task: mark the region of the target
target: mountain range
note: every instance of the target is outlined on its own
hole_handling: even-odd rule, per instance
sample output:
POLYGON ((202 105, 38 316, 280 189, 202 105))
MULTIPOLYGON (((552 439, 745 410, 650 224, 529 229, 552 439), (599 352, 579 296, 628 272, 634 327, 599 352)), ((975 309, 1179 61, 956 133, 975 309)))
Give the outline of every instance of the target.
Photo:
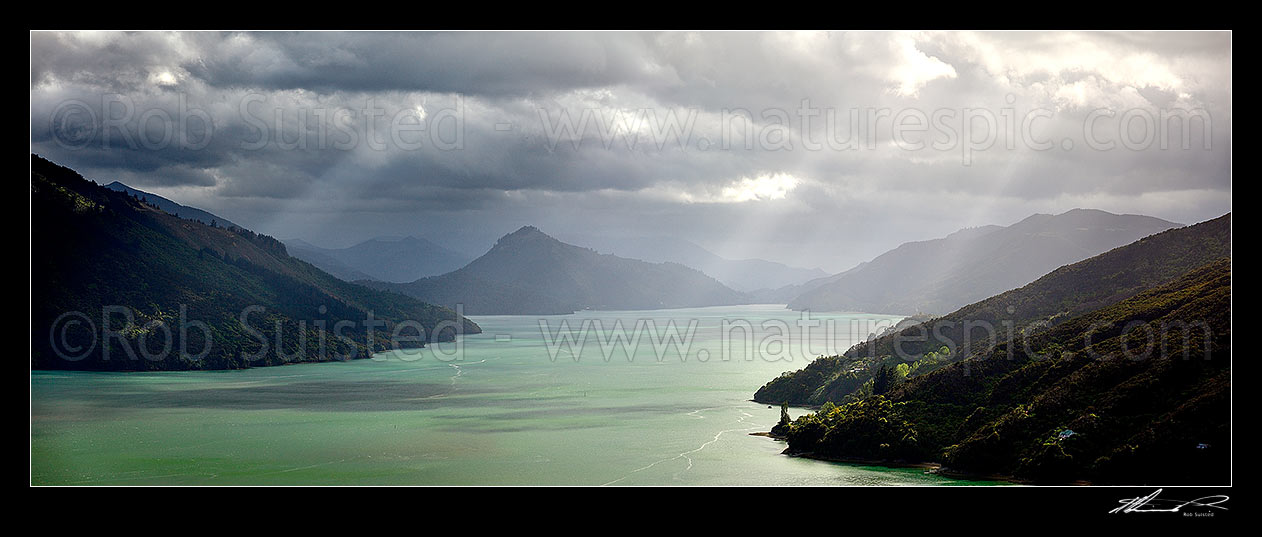
POLYGON ((735 260, 722 257, 692 242, 676 237, 603 237, 575 234, 566 234, 559 237, 570 243, 590 247, 598 251, 624 257, 658 263, 669 262, 681 264, 701 271, 735 290, 751 293, 798 284, 829 275, 818 268, 811 269, 796 267, 762 259, 743 259, 735 260))
POLYGON ((1075 209, 1058 215, 1036 214, 1010 226, 986 226, 961 230, 939 239, 906 243, 846 272, 806 283, 795 289, 798 295, 787 303, 794 310, 831 311, 853 311, 909 314, 919 312, 938 314, 949 312, 992 295, 1027 284, 1058 267, 1085 259, 1139 239, 1181 225, 1156 218, 1138 215, 1119 215, 1097 210, 1075 209))
POLYGON ((389 282, 410 282, 424 277, 442 274, 458 269, 468 263, 471 258, 422 238, 410 236, 401 238, 389 237, 377 237, 346 248, 334 249, 319 247, 298 239, 291 239, 284 242, 293 256, 308 262, 338 277, 349 281, 371 279, 389 282))
POLYGON ((624 310, 655 309, 740 304, 749 302, 749 296, 731 289, 704 273, 677 263, 656 263, 624 258, 561 242, 532 226, 526 226, 499 239, 488 252, 456 271, 403 284, 364 281, 365 285, 399 292, 427 302, 453 307, 460 303, 465 314, 563 314, 585 309, 624 310))

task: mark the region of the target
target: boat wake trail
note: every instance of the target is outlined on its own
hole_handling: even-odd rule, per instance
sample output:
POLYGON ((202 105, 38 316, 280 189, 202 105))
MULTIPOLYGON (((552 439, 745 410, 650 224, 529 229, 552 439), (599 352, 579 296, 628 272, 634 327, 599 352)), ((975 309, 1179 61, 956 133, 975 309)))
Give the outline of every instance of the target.
MULTIPOLYGON (((687 460, 687 466, 682 470, 673 474, 672 478, 677 481, 682 481, 681 475, 693 468, 694 462, 692 456, 717 442, 725 434, 739 432, 748 432, 760 428, 756 426, 745 426, 747 427, 732 428, 719 431, 709 440, 697 447, 674 456, 662 459, 640 468, 636 469, 617 479, 603 484, 601 486, 613 485, 626 479, 637 473, 650 469, 660 464, 682 459, 687 460)), ((740 414, 734 422, 738 424, 744 424, 748 418, 754 417, 741 407, 733 406, 729 407, 716 407, 694 410, 686 415, 699 419, 704 419, 701 413, 708 411, 732 408, 737 409, 740 414)))
MULTIPOLYGON (((462 366, 452 363, 448 363, 447 365, 456 370, 450 379, 450 385, 447 391, 443 393, 429 396, 422 399, 429 399, 446 397, 452 394, 458 390, 457 382, 464 373, 462 366)), ((488 360, 484 359, 479 361, 463 365, 466 366, 475 365, 484 363, 488 360)))

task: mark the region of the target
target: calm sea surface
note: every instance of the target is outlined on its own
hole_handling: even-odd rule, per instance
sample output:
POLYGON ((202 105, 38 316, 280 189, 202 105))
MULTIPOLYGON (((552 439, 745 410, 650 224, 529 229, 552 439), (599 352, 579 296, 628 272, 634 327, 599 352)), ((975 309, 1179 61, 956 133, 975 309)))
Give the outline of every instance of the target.
POLYGON ((815 355, 839 352, 900 316, 861 314, 812 315, 808 321, 780 306, 754 305, 637 312, 585 312, 564 316, 477 316, 484 333, 464 337, 461 345, 445 344, 417 351, 385 353, 371 359, 230 371, 145 373, 33 372, 31 380, 31 477, 33 484, 215 484, 652 485, 933 485, 982 484, 936 476, 919 469, 895 469, 820 462, 779 455, 784 443, 748 434, 771 429, 780 410, 748 401, 756 389, 781 372, 801 368, 815 355), (683 340, 683 344, 667 344, 671 325, 683 340), (560 342, 566 333, 587 344, 560 342), (621 332, 627 341, 604 343, 621 332))

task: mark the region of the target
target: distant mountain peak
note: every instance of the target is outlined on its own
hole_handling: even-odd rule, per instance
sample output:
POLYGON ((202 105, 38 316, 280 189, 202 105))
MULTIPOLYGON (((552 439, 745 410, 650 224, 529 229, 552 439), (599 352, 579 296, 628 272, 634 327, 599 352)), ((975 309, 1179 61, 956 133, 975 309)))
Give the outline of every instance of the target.
POLYGON ((1098 209, 1086 208, 1074 208, 1067 211, 1052 216, 1057 218, 1072 217, 1111 217, 1130 216, 1126 215, 1118 214, 1098 209))
POLYGON ((872 260, 871 264, 828 278, 823 285, 811 286, 788 303, 790 308, 823 311, 948 312, 991 295, 1025 285, 1059 266, 1074 263, 1150 235, 1181 226, 1158 218, 1140 215, 1119 215, 1100 210, 1077 208, 1057 215, 1033 214, 1010 226, 985 226, 957 231, 944 238, 906 243, 872 260))
POLYGON ((548 235, 535 226, 528 225, 522 227, 517 230, 502 237, 497 243, 502 243, 506 241, 511 242, 526 240, 538 240, 543 239, 560 242, 548 235))
POLYGON ((391 243, 414 244, 423 244, 431 242, 428 240, 411 235, 405 236, 380 236, 372 238, 362 242, 359 244, 372 243, 391 243))
POLYGON ((372 279, 390 282, 409 282, 421 278, 445 273, 463 266, 471 258, 424 238, 409 235, 405 236, 378 236, 344 248, 323 248, 296 241, 288 241, 297 246, 302 246, 304 251, 296 251, 294 255, 336 276, 351 280, 372 279))
POLYGON ((748 303, 750 297, 727 287, 717 280, 695 269, 676 263, 657 263, 600 253, 593 249, 567 243, 546 234, 534 226, 524 226, 500 238, 488 252, 463 267, 450 273, 401 284, 373 282, 371 286, 393 290, 436 304, 462 304, 467 314, 547 314, 570 313, 583 309, 631 310, 692 307, 748 303))

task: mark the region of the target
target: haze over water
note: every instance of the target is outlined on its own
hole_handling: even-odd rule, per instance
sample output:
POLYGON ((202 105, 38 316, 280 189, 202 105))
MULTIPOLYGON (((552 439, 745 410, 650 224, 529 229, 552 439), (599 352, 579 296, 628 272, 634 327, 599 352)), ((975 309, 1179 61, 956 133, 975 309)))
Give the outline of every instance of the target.
POLYGON ((801 337, 798 314, 775 304, 635 312, 584 312, 563 316, 474 316, 484 333, 464 336, 462 351, 449 344, 412 353, 385 353, 372 359, 239 370, 148 373, 32 372, 32 483, 37 484, 295 484, 524 485, 902 485, 979 484, 928 474, 924 469, 856 466, 781 456, 784 443, 748 434, 771 429, 780 410, 748 401, 756 389, 779 373, 803 367, 809 354, 837 353, 866 336, 865 322, 897 322, 901 316, 842 313, 811 315, 825 325, 810 328, 810 342, 801 337), (638 322, 663 334, 672 320, 682 336, 692 321, 697 327, 685 354, 677 346, 662 353, 645 333, 638 344, 602 350, 593 331, 580 355, 548 346, 563 322, 577 337, 600 326, 608 337, 618 320, 631 337, 638 322), (724 321, 747 320, 754 328, 752 348, 739 329, 726 347, 722 339, 724 321))

